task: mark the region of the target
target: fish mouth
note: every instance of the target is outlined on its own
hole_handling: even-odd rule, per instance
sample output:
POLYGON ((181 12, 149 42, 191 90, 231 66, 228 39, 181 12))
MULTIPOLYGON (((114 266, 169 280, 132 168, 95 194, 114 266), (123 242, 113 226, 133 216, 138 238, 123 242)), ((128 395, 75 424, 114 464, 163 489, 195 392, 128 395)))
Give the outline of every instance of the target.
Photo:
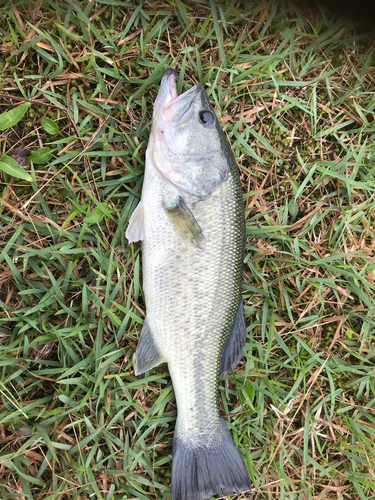
POLYGON ((171 122, 179 122, 187 117, 194 101, 203 89, 203 85, 200 82, 182 94, 178 95, 177 88, 177 72, 171 68, 165 70, 155 104, 154 108, 154 112, 158 114, 161 111, 167 121, 171 122))
POLYGON ((178 97, 177 86, 177 73, 174 69, 170 68, 169 68, 165 70, 161 84, 161 86, 165 85, 167 93, 165 105, 167 105, 178 97))
POLYGON ((166 105, 174 100, 178 96, 176 83, 177 81, 177 72, 171 68, 167 68, 164 72, 160 86, 154 105, 154 118, 161 112, 166 105))

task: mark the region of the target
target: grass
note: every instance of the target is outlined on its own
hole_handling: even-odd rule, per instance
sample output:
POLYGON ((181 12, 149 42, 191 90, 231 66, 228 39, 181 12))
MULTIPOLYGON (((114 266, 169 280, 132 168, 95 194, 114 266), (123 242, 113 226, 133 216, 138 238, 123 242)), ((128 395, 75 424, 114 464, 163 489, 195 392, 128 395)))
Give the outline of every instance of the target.
POLYGON ((202 80, 229 139, 240 166, 246 209, 248 238, 243 276, 243 293, 249 336, 244 359, 235 371, 220 381, 223 414, 247 463, 255 487, 249 498, 292 500, 359 500, 375 498, 375 387, 374 383, 375 191, 374 57, 372 37, 324 11, 300 11, 285 2, 227 2, 170 0, 163 2, 15 0, 10 7, 0 6, 0 112, 10 112, 16 123, 0 132, 2 163, 18 161, 27 179, 0 172, 0 398, 0 498, 68 500, 77 498, 168 500, 173 430, 177 406, 165 364, 141 377, 135 377, 133 358, 145 314, 139 246, 129 247, 124 235, 129 218, 139 199, 153 103, 163 70, 169 65, 179 70, 179 92, 202 80))

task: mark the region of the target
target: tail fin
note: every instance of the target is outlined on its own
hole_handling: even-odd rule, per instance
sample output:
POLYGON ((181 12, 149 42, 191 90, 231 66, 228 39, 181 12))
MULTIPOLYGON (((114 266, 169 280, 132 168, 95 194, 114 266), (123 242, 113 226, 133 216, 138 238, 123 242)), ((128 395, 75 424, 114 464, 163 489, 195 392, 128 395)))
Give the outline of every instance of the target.
POLYGON ((175 435, 173 451, 171 488, 172 500, 204 500, 214 495, 224 492, 228 494, 244 492, 251 489, 251 481, 241 455, 235 446, 233 439, 223 419, 223 430, 218 437, 220 438, 214 443, 206 446, 202 443, 194 443, 182 439, 175 435))

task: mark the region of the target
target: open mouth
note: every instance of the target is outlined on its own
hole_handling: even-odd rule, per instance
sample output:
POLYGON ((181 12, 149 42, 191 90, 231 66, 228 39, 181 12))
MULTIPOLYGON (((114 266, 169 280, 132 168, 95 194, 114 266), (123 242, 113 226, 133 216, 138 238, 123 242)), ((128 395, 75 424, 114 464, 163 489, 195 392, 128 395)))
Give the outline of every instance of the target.
POLYGON ((190 111, 195 108, 192 105, 203 89, 203 85, 199 83, 194 86, 182 94, 178 95, 177 86, 177 74, 175 70, 171 68, 167 68, 164 73, 156 100, 154 106, 154 118, 162 116, 166 121, 175 123, 183 121, 190 117, 190 111))
POLYGON ((197 84, 182 94, 178 95, 176 83, 176 75, 174 70, 166 70, 164 77, 166 77, 163 83, 165 86, 165 104, 162 109, 165 118, 169 121, 178 122, 189 115, 189 112, 195 99, 200 93, 203 87, 200 83, 197 84))
POLYGON ((167 105, 178 97, 176 81, 176 74, 174 70, 167 69, 164 73, 164 78, 167 77, 166 86, 167 84, 167 92, 166 101, 165 105, 167 105))
POLYGON ((176 85, 174 82, 174 87, 173 89, 173 84, 170 88, 169 94, 170 98, 167 102, 165 107, 166 107, 171 104, 175 104, 185 100, 189 98, 189 101, 193 101, 197 94, 199 94, 202 88, 202 84, 199 83, 192 87, 190 89, 179 95, 177 94, 176 85))

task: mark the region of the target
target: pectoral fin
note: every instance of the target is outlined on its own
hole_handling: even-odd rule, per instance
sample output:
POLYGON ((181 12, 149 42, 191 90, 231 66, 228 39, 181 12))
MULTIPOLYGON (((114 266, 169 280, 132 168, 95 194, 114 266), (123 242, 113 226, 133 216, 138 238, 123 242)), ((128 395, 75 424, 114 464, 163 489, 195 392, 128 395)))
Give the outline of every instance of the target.
POLYGON ((136 354, 136 360, 135 375, 139 375, 145 372, 166 361, 164 357, 159 351, 154 341, 151 329, 150 329, 147 318, 146 318, 143 325, 139 342, 137 347, 136 354))
POLYGON ((246 326, 244 312, 243 302, 241 297, 236 315, 234 319, 231 331, 222 349, 220 363, 220 371, 219 376, 222 377, 227 375, 230 370, 235 368, 241 359, 245 350, 246 338, 246 326))
POLYGON ((182 197, 178 196, 173 202, 163 202, 164 209, 170 221, 180 236, 186 239, 191 240, 194 245, 203 250, 205 246, 204 237, 202 230, 194 216, 182 197))
POLYGON ((143 240, 145 235, 144 224, 144 209, 141 201, 137 206, 132 215, 129 221, 129 225, 126 231, 126 237, 130 243, 143 240))

